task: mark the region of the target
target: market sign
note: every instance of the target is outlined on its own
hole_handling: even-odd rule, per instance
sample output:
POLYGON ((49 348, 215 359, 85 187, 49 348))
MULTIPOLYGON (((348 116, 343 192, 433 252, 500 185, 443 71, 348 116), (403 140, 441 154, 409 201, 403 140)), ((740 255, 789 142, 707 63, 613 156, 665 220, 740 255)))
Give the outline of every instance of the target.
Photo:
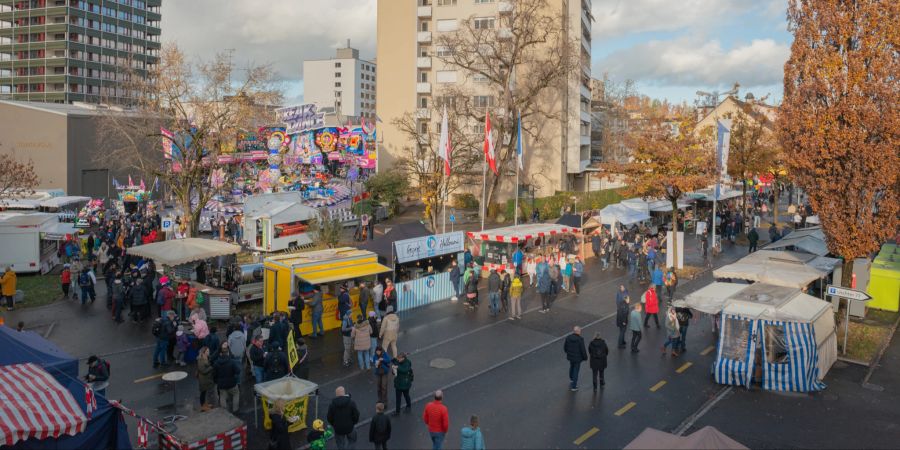
POLYGON ((312 103, 277 109, 276 114, 277 120, 285 124, 286 128, 285 134, 290 135, 324 127, 324 113, 318 112, 316 104, 312 103))
POLYGON ((449 253, 456 253, 464 251, 464 237, 462 231, 454 232, 396 241, 395 245, 397 261, 402 263, 419 260, 449 253))
POLYGON ((830 285, 828 285, 826 294, 830 296, 835 296, 843 298, 850 300, 863 301, 869 301, 872 297, 866 293, 861 291, 830 285))

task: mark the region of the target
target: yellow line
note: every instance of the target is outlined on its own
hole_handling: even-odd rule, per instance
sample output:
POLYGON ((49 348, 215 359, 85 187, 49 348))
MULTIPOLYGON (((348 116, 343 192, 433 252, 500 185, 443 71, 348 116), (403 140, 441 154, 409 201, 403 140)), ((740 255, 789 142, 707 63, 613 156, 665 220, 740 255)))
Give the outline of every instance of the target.
POLYGON ((574 442, 575 445, 580 445, 595 434, 599 432, 599 428, 593 427, 592 428, 582 435, 577 439, 574 442))
POLYGON ((704 356, 707 355, 715 349, 715 346, 709 346, 701 352, 700 351, 700 355, 704 356))
POLYGON ((655 392, 662 387, 668 382, 664 380, 661 381, 657 383, 649 389, 651 392, 655 392))
POLYGON ((158 378, 162 377, 165 373, 161 373, 157 374, 142 378, 134 380, 134 383, 139 383, 152 380, 158 378))
POLYGON ((621 416, 623 415, 635 406, 636 406, 636 403, 632 401, 628 403, 613 414, 616 416, 621 416))
POLYGON ((675 371, 678 373, 682 373, 690 367, 692 366, 692 363, 690 362, 686 362, 685 364, 680 367, 675 371))

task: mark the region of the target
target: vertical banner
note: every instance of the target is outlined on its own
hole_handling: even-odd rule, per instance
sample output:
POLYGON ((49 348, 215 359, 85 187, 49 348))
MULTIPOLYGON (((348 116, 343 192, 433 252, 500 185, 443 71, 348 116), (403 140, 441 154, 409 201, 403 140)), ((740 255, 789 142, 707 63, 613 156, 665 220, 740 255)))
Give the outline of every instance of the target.
POLYGON ((290 330, 287 339, 287 353, 289 365, 290 369, 293 370, 294 366, 299 362, 299 358, 293 333, 293 330, 290 330))

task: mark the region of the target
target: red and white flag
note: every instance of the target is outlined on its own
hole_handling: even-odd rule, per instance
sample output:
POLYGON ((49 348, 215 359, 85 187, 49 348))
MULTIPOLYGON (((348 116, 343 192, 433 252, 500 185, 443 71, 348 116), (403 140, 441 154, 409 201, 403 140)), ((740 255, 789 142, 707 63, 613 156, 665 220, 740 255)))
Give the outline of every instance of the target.
POLYGON ((443 110, 443 116, 442 118, 438 154, 444 162, 444 170, 445 176, 449 176, 451 172, 450 160, 452 151, 450 138, 449 134, 448 119, 446 108, 444 105, 443 110))
POLYGON ((486 160, 490 168, 495 175, 498 175, 498 171, 496 165, 495 153, 490 120, 489 111, 486 111, 485 132, 484 151, 486 160))

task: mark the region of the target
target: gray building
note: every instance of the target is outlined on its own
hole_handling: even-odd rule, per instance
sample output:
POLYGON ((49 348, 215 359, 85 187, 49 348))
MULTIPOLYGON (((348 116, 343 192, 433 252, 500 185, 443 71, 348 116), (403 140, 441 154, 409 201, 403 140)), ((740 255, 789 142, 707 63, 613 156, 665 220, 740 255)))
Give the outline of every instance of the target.
MULTIPOLYGON (((32 160, 38 177, 40 189, 64 189, 68 195, 82 195, 97 198, 116 197, 116 192, 112 185, 112 178, 116 177, 121 182, 127 181, 128 173, 117 170, 111 161, 103 158, 96 131, 103 111, 92 105, 5 101, 0 100, 0 154, 10 154, 22 161, 32 160)), ((161 149, 147 149, 147 151, 161 151, 161 149)), ((146 180, 149 185, 154 180, 146 180)))

